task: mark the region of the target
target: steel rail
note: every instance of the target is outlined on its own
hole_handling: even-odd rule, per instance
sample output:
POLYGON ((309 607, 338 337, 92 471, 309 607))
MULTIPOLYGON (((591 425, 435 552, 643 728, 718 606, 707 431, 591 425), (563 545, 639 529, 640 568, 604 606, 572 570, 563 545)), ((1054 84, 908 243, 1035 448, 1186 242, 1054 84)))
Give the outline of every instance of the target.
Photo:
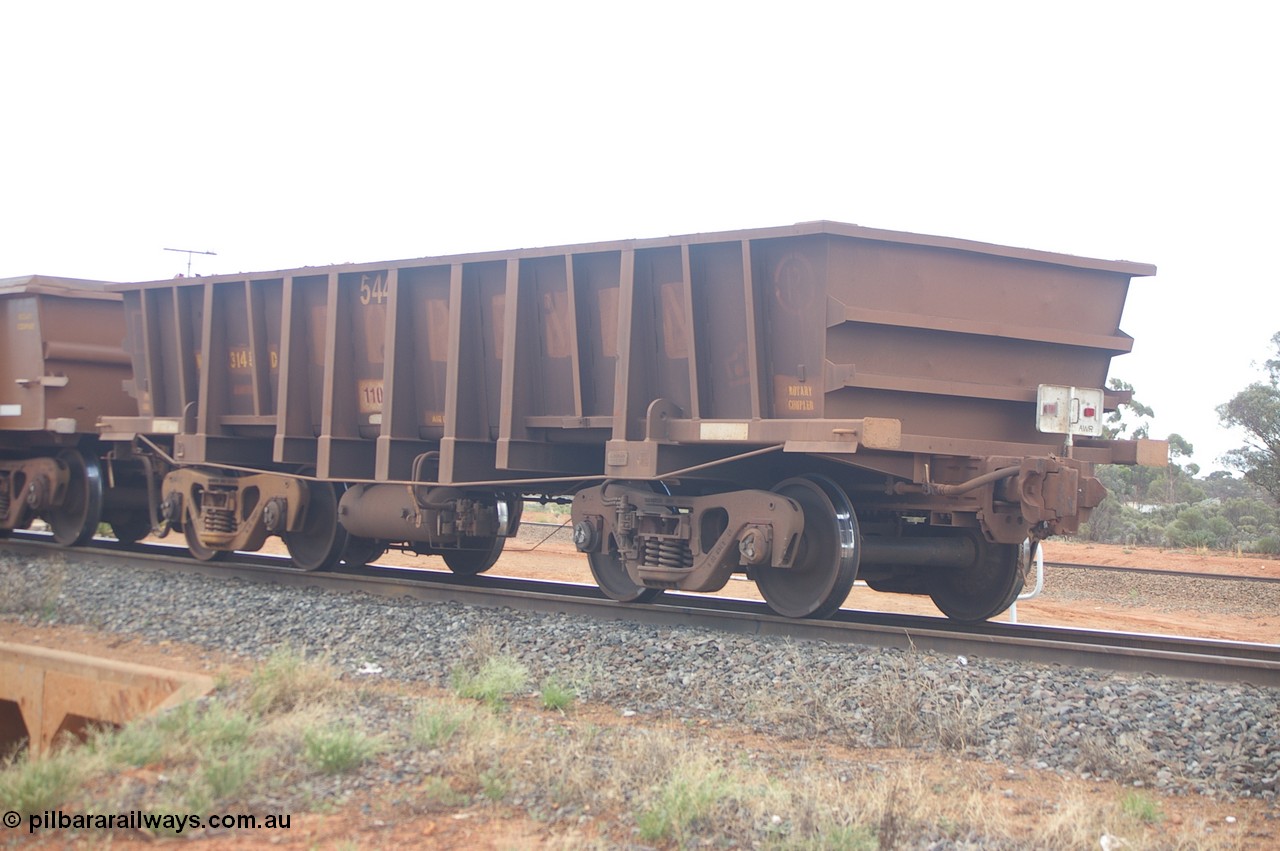
POLYGON ((1129 566, 1101 565, 1045 561, 1045 568, 1097 571, 1155 576, 1166 576, 1197 579, 1261 583, 1280 583, 1280 577, 1267 577, 1186 571, 1170 569, 1133 567, 1129 566))
MULTIPOLYGON (((1221 581, 1234 581, 1270 584, 1280 583, 1280 577, 1247 576, 1243 575, 1142 567, 1113 565, 1102 565, 1068 562, 1045 561, 1046 568, 1127 573, 1138 575, 1163 576, 1221 581)), ((522 520, 521 525, 525 526, 557 530, 562 528, 568 531, 570 527, 565 523, 561 524, 537 521, 522 520)))
POLYGON ((231 561, 199 562, 177 547, 161 545, 115 545, 55 549, 25 538, 6 540, 6 548, 46 556, 57 553, 78 561, 98 561, 158 569, 174 569, 203 576, 273 582, 290 587, 312 587, 342 591, 360 590, 375 596, 494 607, 668 626, 695 626, 748 635, 768 635, 826 642, 925 650, 968 657, 988 656, 1041 664, 1054 664, 1166 676, 1179 679, 1242 682, 1264 687, 1280 687, 1280 645, 989 622, 969 626, 942 618, 843 610, 830 620, 814 621, 789 619, 772 614, 762 602, 701 595, 665 594, 649 605, 623 604, 607 599, 592 585, 547 582, 498 576, 466 577, 431 570, 374 566, 333 573, 310 573, 288 568, 286 558, 256 555, 231 561))

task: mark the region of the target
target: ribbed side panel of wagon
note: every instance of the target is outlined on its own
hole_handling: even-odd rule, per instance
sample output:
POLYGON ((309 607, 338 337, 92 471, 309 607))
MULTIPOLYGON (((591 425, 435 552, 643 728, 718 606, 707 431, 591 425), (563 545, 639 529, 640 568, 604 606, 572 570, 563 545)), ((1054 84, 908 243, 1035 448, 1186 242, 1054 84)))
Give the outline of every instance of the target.
POLYGON ((471 262, 450 260, 318 268, 250 275, 204 277, 123 286, 135 370, 140 431, 173 432, 176 459, 184 464, 267 466, 314 470, 320 478, 347 480, 502 476, 494 461, 500 429, 505 346, 520 335, 504 333, 506 293, 518 264, 503 258, 479 258, 471 262), (448 467, 441 471, 441 442, 448 438, 448 467))
POLYGON ((852 450, 873 444, 910 453, 1015 454, 1054 445, 1058 437, 1038 433, 1029 411, 1039 384, 1102 387, 1111 357, 1131 347, 1118 325, 1130 277, 1155 271, 1142 264, 1102 261, 821 222, 792 227, 164 282, 125 290, 141 413, 179 423, 181 460, 193 463, 273 463, 314 467, 325 478, 460 482, 590 474, 649 478, 728 456, 745 445, 787 444, 797 451, 852 450))
POLYGON ((128 332, 128 347, 132 355, 138 415, 142 418, 141 431, 184 435, 175 448, 179 460, 195 463, 269 464, 277 420, 282 322, 282 278, 262 279, 182 279, 128 288, 123 291, 128 332))

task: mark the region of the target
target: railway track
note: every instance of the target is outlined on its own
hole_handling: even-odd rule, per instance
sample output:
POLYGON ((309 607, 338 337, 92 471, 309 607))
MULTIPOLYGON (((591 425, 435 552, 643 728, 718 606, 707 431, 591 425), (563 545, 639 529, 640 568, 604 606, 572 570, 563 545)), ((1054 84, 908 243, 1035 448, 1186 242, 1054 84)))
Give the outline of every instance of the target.
POLYGON ((1280 583, 1280 577, 1265 577, 1152 568, 1106 565, 1100 565, 1045 561, 1045 568, 1136 574, 1150 576, 1165 576, 1216 581, 1231 581, 1270 584, 1280 583))
POLYGON ((305 573, 289 567, 285 558, 260 555, 213 563, 195 561, 182 549, 161 545, 125 545, 99 540, 94 546, 53 550, 36 535, 14 535, 4 546, 40 558, 56 552, 69 561, 112 563, 214 577, 368 593, 377 596, 565 614, 594 619, 619 619, 666 626, 696 626, 742 634, 773 635, 835 643, 919 649, 960 656, 989 656, 1043 664, 1057 664, 1212 681, 1244 682, 1259 686, 1280 687, 1280 646, 1239 642, 990 622, 968 626, 945 619, 842 609, 829 620, 799 621, 775 615, 757 601, 699 595, 666 594, 647 605, 622 605, 605 598, 594 586, 529 580, 498 576, 464 577, 441 571, 377 566, 326 573, 305 573))
MULTIPOLYGON (((1267 584, 1280 584, 1280 577, 1265 577, 1140 567, 1130 566, 1102 565, 1068 562, 1046 561, 1045 568, 1134 574, 1149 576, 1167 576, 1200 579, 1215 581, 1232 581, 1267 584)), ((567 537, 568 525, 535 521, 522 521, 522 526, 536 528, 547 531, 536 536, 541 539, 538 543, 548 540, 562 529, 567 537)))

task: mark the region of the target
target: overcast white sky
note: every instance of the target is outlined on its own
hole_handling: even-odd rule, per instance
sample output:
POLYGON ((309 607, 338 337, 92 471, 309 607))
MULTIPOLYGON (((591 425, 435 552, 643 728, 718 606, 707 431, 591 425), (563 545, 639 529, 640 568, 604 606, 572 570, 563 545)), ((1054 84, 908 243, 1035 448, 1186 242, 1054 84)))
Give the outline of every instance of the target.
POLYGON ((1134 280, 1122 326, 1137 342, 1113 367, 1156 412, 1154 434, 1182 433, 1206 472, 1239 438, 1219 428, 1214 408, 1254 379, 1280 321, 1275 252, 1279 227, 1276 13, 1258 2, 1006 2, 570 3, 14 2, 0 4, 0 277, 37 273, 115 280, 151 280, 185 270, 186 260, 163 247, 215 250, 217 257, 195 257, 193 271, 208 274, 831 220, 1158 265, 1158 277, 1134 280))

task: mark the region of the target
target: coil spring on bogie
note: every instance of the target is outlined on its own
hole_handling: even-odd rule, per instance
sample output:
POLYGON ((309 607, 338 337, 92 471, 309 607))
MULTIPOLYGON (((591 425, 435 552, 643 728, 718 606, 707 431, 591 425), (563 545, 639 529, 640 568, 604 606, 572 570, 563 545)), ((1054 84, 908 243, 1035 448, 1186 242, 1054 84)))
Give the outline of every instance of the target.
POLYGON ((203 513, 203 523, 205 532, 218 533, 233 533, 236 529, 235 510, 215 508, 205 506, 203 513))
POLYGON ((0 481, 0 518, 8 517, 10 504, 10 483, 7 478, 0 481))
POLYGON ((689 568, 693 566, 693 555, 687 542, 680 540, 649 538, 644 540, 644 562, 646 566, 676 568, 689 568))

